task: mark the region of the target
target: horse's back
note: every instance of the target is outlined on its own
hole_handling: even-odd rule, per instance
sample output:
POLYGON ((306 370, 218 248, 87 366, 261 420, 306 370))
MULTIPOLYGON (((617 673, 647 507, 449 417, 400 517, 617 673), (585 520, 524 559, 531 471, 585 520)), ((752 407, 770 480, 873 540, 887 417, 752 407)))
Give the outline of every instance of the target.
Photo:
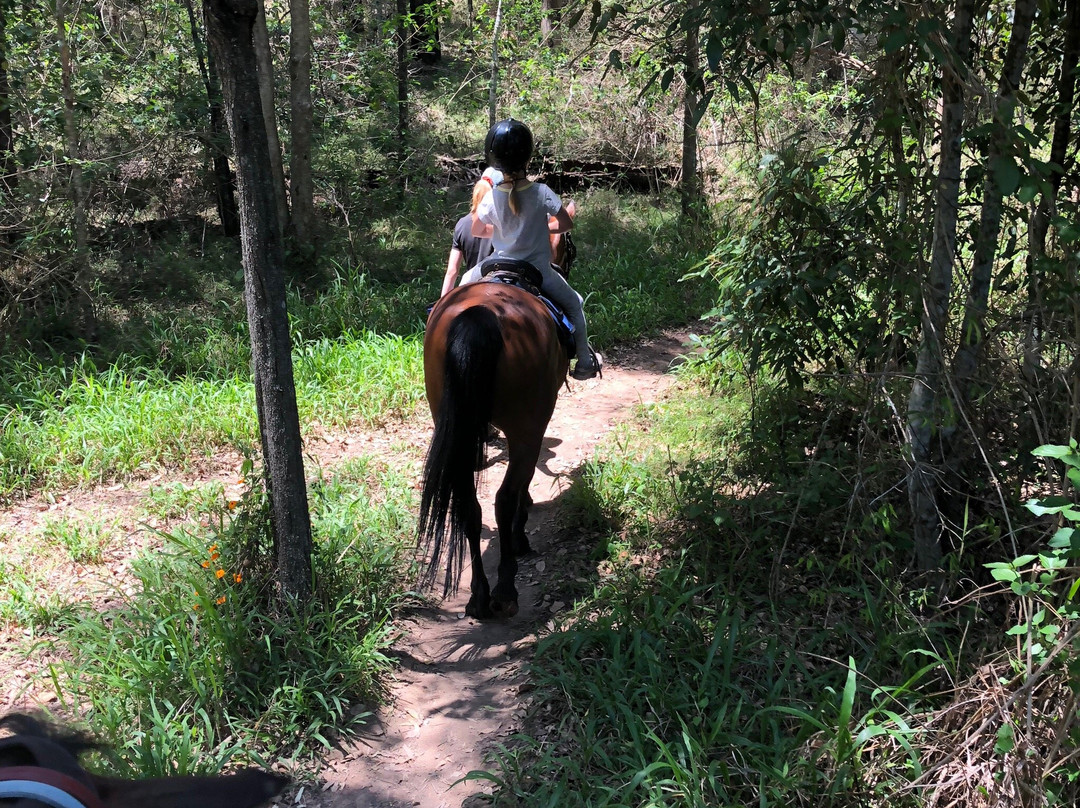
POLYGON ((525 420, 535 422, 539 410, 545 427, 557 398, 558 391, 566 377, 568 358, 560 341, 555 321, 546 307, 535 295, 509 284, 481 282, 457 287, 441 299, 429 316, 424 341, 425 380, 429 402, 434 413, 440 400, 448 346, 454 322, 468 309, 481 306, 496 316, 502 341, 502 351, 497 364, 492 422, 504 430, 510 423, 525 420))

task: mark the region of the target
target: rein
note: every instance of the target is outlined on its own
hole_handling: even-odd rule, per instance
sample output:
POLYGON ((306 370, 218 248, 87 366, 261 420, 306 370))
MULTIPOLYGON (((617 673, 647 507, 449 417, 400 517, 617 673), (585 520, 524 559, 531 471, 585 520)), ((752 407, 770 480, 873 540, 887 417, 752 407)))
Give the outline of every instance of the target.
POLYGON ((74 778, 55 770, 37 766, 13 766, 0 768, 0 800, 13 799, 29 799, 54 808, 105 808, 97 794, 85 784, 74 778))

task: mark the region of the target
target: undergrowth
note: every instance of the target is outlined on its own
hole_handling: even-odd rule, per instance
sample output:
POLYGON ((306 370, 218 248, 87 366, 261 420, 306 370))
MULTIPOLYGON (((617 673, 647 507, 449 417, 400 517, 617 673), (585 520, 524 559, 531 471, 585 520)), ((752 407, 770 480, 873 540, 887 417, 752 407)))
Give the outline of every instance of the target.
POLYGON ((283 604, 274 595, 273 559, 265 494, 256 485, 240 500, 221 504, 209 528, 192 521, 161 535, 162 547, 137 558, 132 565, 133 584, 127 592, 116 592, 104 612, 88 605, 62 618, 55 644, 63 661, 52 667, 52 681, 65 711, 81 715, 118 748, 112 769, 141 776, 216 772, 233 762, 264 761, 283 755, 302 760, 363 724, 383 695, 384 679, 391 663, 384 653, 393 637, 391 614, 409 599, 412 493, 400 474, 366 459, 348 464, 312 485, 315 593, 308 605, 283 604))
POLYGON ((839 477, 841 454, 859 449, 835 434, 814 452, 803 448, 820 437, 820 425, 774 430, 785 421, 779 399, 768 406, 770 430, 755 422, 747 388, 704 387, 688 373, 680 393, 651 408, 599 450, 568 498, 584 522, 600 526, 598 561, 591 589, 580 596, 571 615, 538 645, 534 672, 539 686, 527 733, 502 748, 491 771, 471 775, 496 781, 496 804, 582 805, 917 805, 921 798, 907 785, 923 774, 926 718, 947 704, 969 657, 988 637, 978 604, 969 602, 952 614, 933 616, 921 607, 931 595, 883 538, 873 518, 850 518, 852 486, 839 477))

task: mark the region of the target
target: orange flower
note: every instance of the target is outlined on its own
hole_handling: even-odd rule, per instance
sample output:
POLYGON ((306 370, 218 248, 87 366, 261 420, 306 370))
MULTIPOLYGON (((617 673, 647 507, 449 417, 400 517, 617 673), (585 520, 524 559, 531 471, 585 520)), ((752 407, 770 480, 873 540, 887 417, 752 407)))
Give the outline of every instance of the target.
POLYGON ((193 604, 192 607, 193 610, 197 611, 200 609, 200 605, 198 604, 193 604))
POLYGON ((227 508, 234 511, 238 504, 238 500, 228 500, 227 503, 227 508))
POLYGON ((219 605, 223 604, 226 600, 226 596, 220 596, 216 601, 217 605, 219 605))
POLYGON ((225 573, 226 572, 222 569, 218 569, 215 574, 218 579, 220 579, 224 577, 225 573))
POLYGON ((208 569, 210 566, 210 561, 203 561, 201 564, 202 567, 208 569))
POLYGON ((239 584, 242 580, 242 575, 241 573, 238 573, 234 574, 234 582, 239 584))

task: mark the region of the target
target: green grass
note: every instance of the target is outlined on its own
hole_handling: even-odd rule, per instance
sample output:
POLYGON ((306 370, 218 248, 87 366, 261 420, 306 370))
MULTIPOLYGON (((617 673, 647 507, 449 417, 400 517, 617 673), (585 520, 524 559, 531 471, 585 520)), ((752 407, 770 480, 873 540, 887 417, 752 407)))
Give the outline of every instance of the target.
POLYGON ((910 593, 897 578, 883 578, 872 564, 878 552, 867 536, 848 537, 849 542, 868 541, 858 553, 845 553, 834 537, 813 535, 813 518, 798 515, 796 479, 806 479, 807 468, 775 469, 768 479, 746 475, 744 469, 762 465, 752 446, 737 443, 747 435, 748 399, 723 389, 711 394, 688 377, 676 396, 640 412, 635 422, 615 432, 587 466, 567 498, 572 523, 592 525, 597 535, 596 570, 590 582, 575 586, 576 608, 538 646, 533 673, 539 687, 531 726, 544 731, 506 745, 491 771, 475 775, 497 783, 496 804, 581 806, 852 805, 888 798, 891 804, 905 804, 896 787, 921 770, 913 724, 954 670, 939 651, 959 644, 955 632, 918 618, 906 605, 910 593), (909 752, 882 766, 867 750, 882 735, 909 752), (799 528, 787 539, 793 519, 799 528))
MULTIPOLYGON (((11 361, 3 376, 21 379, 7 390, 12 407, 0 424, 0 494, 38 485, 49 487, 93 483, 173 467, 184 468, 193 457, 207 456, 223 446, 253 446, 257 441, 253 386, 246 377, 171 379, 159 371, 111 367, 98 372, 88 360, 73 369, 33 367, 11 361)), ((304 344, 297 352, 294 371, 302 428, 315 422, 337 426, 349 424, 372 425, 410 413, 419 399, 420 344, 417 339, 364 334, 304 344)))
POLYGON ((116 530, 116 523, 108 524, 98 519, 74 519, 62 517, 45 519, 40 530, 42 537, 46 543, 62 548, 71 561, 81 564, 98 564, 102 562, 104 551, 113 540, 116 530))
POLYGON ((391 615, 409 596, 413 495, 399 473, 362 459, 346 465, 334 477, 319 478, 311 488, 316 593, 309 606, 284 608, 273 599, 272 562, 265 498, 255 489, 234 512, 223 504, 207 529, 190 522, 162 535, 164 547, 139 557, 132 566, 136 584, 131 595, 116 593, 117 604, 104 613, 82 608, 63 619, 56 643, 67 652, 53 668, 54 685, 65 709, 78 710, 120 749, 112 768, 141 775, 214 772, 229 764, 285 754, 303 758, 365 722, 369 707, 379 702, 390 662, 384 653, 392 637, 391 615))

